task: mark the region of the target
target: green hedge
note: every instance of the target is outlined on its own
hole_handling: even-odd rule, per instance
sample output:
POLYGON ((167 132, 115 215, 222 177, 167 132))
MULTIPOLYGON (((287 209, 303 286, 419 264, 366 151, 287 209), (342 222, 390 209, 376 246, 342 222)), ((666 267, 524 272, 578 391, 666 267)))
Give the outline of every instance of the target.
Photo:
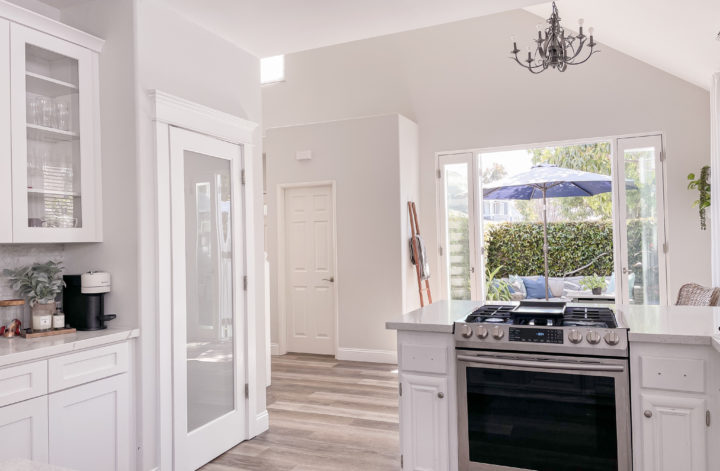
MULTIPOLYGON (((548 255, 550 276, 561 276, 565 273, 575 270, 589 263, 602 252, 607 254, 575 276, 593 275, 608 276, 613 273, 613 230, 611 222, 565 222, 548 224, 548 255)), ((542 246, 543 240, 543 223, 503 223, 490 225, 487 229, 485 237, 486 245, 487 267, 491 269, 502 266, 496 277, 506 277, 510 275, 530 276, 544 274, 544 263, 542 246)))

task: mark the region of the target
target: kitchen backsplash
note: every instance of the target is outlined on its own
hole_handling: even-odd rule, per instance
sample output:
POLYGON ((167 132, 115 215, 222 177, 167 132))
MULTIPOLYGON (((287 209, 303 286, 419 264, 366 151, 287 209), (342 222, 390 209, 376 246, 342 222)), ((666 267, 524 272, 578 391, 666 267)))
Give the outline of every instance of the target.
MULTIPOLYGON (((43 244, 41 245, 0 245, 0 299, 13 299, 18 297, 10 285, 8 279, 2 272, 5 269, 14 269, 18 267, 32 264, 38 262, 42 263, 49 260, 58 261, 64 261, 64 247, 60 244, 43 244)), ((28 327, 30 319, 30 310, 28 306, 22 307, 0 307, 0 325, 8 325, 10 321, 15 318, 20 318, 22 322, 23 328, 28 327)))

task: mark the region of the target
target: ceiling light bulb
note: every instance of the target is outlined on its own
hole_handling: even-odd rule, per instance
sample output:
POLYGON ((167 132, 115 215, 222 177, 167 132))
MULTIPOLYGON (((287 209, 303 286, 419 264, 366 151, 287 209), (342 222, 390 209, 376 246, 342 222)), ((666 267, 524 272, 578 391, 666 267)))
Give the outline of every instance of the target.
POLYGON ((510 39, 512 43, 516 43, 516 38, 513 34, 510 38, 510 39))
POLYGON ((578 24, 579 26, 583 26, 584 22, 584 19, 583 18, 579 18, 578 20, 578 24))
POLYGON ((594 32, 594 27, 589 27, 588 29, 589 35, 591 35, 592 36, 594 32))

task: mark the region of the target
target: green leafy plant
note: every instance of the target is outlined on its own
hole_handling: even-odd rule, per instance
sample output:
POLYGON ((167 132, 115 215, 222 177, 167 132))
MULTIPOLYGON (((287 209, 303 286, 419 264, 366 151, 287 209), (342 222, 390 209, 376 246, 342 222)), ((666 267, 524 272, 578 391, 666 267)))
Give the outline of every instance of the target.
POLYGON ((48 304, 54 302, 56 297, 62 290, 65 285, 62 276, 63 267, 61 262, 49 261, 43 264, 39 263, 28 266, 20 267, 14 270, 6 269, 2 272, 9 278, 12 288, 28 301, 31 307, 37 304, 48 304))
POLYGON ((486 297, 488 301, 507 301, 511 300, 510 286, 507 281, 499 279, 495 279, 495 277, 502 267, 502 265, 491 271, 488 268, 486 272, 486 281, 485 285, 486 291, 486 297))
POLYGON ((592 276, 587 276, 581 279, 579 283, 582 288, 588 290, 593 290, 605 288, 607 286, 606 281, 604 278, 597 275, 590 275, 592 276))
POLYGON ((706 210, 711 204, 710 194, 711 186, 709 182, 710 172, 710 166, 703 166, 698 177, 694 173, 690 173, 687 177, 689 181, 688 185, 688 189, 694 190, 698 190, 699 194, 699 198, 692 205, 699 208, 700 226, 701 230, 706 230, 706 210))

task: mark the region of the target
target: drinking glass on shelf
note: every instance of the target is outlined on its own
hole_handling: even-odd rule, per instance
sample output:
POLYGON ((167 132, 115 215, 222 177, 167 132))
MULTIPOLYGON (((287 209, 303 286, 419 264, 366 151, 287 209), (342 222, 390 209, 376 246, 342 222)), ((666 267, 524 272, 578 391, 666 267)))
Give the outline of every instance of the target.
POLYGON ((51 99, 47 97, 42 96, 38 98, 39 106, 42 118, 42 122, 37 124, 47 127, 54 127, 54 109, 53 104, 51 99))
POLYGON ((37 96, 27 94, 27 124, 38 124, 40 113, 38 98, 37 96))
POLYGON ((62 101, 60 101, 55 103, 55 109, 57 128, 65 131, 69 131, 69 111, 68 104, 62 101))

